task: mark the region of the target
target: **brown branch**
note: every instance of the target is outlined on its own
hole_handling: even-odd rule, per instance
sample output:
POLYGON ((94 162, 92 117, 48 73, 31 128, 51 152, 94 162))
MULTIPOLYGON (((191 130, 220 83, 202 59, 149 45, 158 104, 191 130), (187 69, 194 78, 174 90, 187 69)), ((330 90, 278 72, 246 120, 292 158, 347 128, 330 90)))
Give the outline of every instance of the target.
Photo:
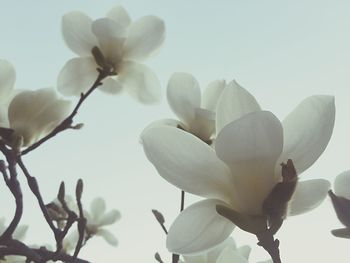
POLYGON ((259 240, 258 245, 263 247, 270 255, 272 260, 273 260, 273 263, 280 263, 282 262, 280 257, 279 248, 279 241, 278 239, 274 239, 272 232, 268 229, 264 232, 256 235, 258 239, 259 240))
POLYGON ((21 219, 23 212, 23 198, 21 189, 20 184, 17 178, 16 161, 16 156, 14 152, 8 149, 4 143, 0 141, 0 150, 5 156, 8 163, 8 169, 10 174, 8 176, 6 169, 6 164, 2 161, 1 165, 1 169, 0 171, 3 175, 4 180, 6 184, 10 190, 15 199, 16 206, 15 210, 15 214, 10 224, 0 237, 0 244, 7 240, 11 238, 21 219))
POLYGON ((41 248, 31 248, 27 246, 23 243, 17 240, 10 239, 7 243, 5 247, 0 247, 0 258, 6 256, 13 255, 26 257, 30 262, 41 263, 51 260, 55 261, 59 260, 66 263, 89 263, 89 261, 73 257, 65 253, 59 252, 61 253, 50 251, 43 247, 41 248))

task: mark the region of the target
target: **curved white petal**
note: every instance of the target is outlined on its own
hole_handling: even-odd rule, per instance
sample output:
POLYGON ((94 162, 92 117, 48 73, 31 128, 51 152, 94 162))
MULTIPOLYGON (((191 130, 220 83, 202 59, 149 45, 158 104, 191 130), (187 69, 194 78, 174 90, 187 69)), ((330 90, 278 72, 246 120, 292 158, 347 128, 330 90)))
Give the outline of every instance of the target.
POLYGON ((72 51, 78 55, 83 56, 92 56, 91 51, 93 47, 98 45, 97 39, 94 35, 91 30, 92 21, 90 17, 89 17, 83 13, 77 11, 73 11, 63 16, 62 21, 62 32, 63 38, 68 46, 72 51))
POLYGON ((95 20, 92 24, 92 30, 94 34, 95 34, 97 38, 99 43, 99 47, 107 61, 112 64, 118 71, 118 67, 123 55, 123 48, 126 37, 126 29, 115 21, 109 18, 100 18, 102 19, 95 20))
POLYGON ((289 205, 289 215, 293 216, 307 212, 315 208, 321 204, 326 197, 329 189, 330 189, 330 182, 326 180, 322 179, 314 179, 312 180, 302 181, 297 184, 296 190, 289 205))
POLYGON ((117 94, 121 92, 122 88, 123 88, 121 82, 120 84, 119 80, 112 77, 109 77, 102 81, 102 84, 98 89, 109 94, 117 94))
POLYGON ((104 199, 99 197, 94 199, 93 200, 90 205, 90 211, 93 223, 97 223, 102 217, 106 210, 106 205, 104 199))
POLYGON ((283 131, 281 123, 271 112, 263 111, 259 111, 247 114, 241 118, 225 126, 218 135, 215 144, 216 153, 218 157, 231 167, 235 188, 233 199, 238 201, 240 205, 237 209, 241 212, 249 214, 260 214, 262 203, 276 183, 274 176, 274 169, 276 162, 282 151, 283 145, 283 131))
POLYGON ((121 215, 119 211, 117 210, 112 210, 106 213, 100 218, 99 223, 100 226, 110 225, 114 223, 121 218, 121 215))
POLYGON ((186 254, 196 253, 210 248, 222 242, 230 235, 233 230, 234 226, 230 221, 216 213, 216 204, 225 204, 217 200, 210 199, 198 202, 190 206, 180 213, 170 228, 168 234, 166 244, 168 250, 174 253, 187 255, 186 254))
POLYGON ((15 83, 16 75, 15 70, 11 63, 5 60, 0 60, 0 104, 6 104, 13 91, 14 83, 15 83))
POLYGON ((86 92, 90 88, 97 78, 98 75, 97 66, 93 58, 88 58, 74 58, 68 61, 62 69, 59 74, 57 82, 57 88, 60 93, 66 96, 80 96, 82 92, 86 92))
POLYGON ((239 247, 237 250, 238 253, 242 256, 248 260, 252 249, 250 246, 246 245, 239 247))
POLYGON ((221 253, 219 257, 216 262, 217 263, 233 263, 231 262, 238 263, 248 263, 248 260, 237 252, 237 251, 229 247, 226 247, 221 253))
POLYGON ((306 98, 283 120, 284 138, 284 147, 280 162, 284 162, 291 158, 297 171, 300 174, 312 165, 324 151, 330 139, 333 130, 335 118, 335 111, 334 96, 317 95, 306 98))
POLYGON ((171 119, 162 119, 153 122, 146 126, 142 132, 141 131, 140 140, 141 145, 143 143, 142 140, 143 134, 151 128, 162 126, 168 126, 176 128, 179 128, 187 131, 188 129, 186 125, 181 122, 177 120, 171 119))
POLYGON ((246 90, 242 87, 236 82, 232 80, 223 91, 217 103, 216 125, 216 129, 217 133, 226 125, 235 120, 250 112, 260 111, 261 109, 255 98, 246 90))
POLYGON ((177 72, 179 73, 175 73, 170 77, 167 88, 167 99, 170 106, 173 111, 179 118, 182 121, 189 125, 192 123, 195 118, 195 109, 200 108, 201 100, 201 92, 197 81, 191 74, 183 73, 177 72))
POLYGON ((223 242, 217 246, 207 252, 207 262, 216 262, 221 252, 227 247, 229 247, 235 250, 237 249, 236 243, 232 237, 229 237, 223 242))
POLYGON ((217 198, 229 202, 232 184, 229 169, 222 161, 217 158, 212 148, 196 137, 180 129, 164 126, 151 128, 143 133, 142 138, 144 150, 147 157, 155 167, 161 176, 169 182, 183 190, 201 196, 212 198, 217 198))
POLYGON ((202 107, 208 110, 216 112, 217 103, 220 96, 226 86, 226 81, 224 80, 216 80, 210 83, 209 83, 207 87, 204 91, 202 98, 202 107))
POLYGON ((155 103, 159 101, 161 96, 161 90, 159 81, 157 77, 153 72, 153 71, 146 66, 145 65, 129 61, 123 63, 120 70, 118 79, 122 84, 125 89, 129 94, 140 102, 146 104, 151 104, 155 103))
POLYGON ((334 182, 334 191, 336 195, 344 197, 348 199, 350 199, 350 172, 349 170, 342 173, 337 176, 334 182))
POLYGON ((105 229, 99 229, 96 234, 98 236, 99 236, 103 237, 106 241, 108 243, 113 246, 117 246, 118 245, 118 241, 114 235, 114 234, 109 231, 105 229))
POLYGON ((207 258, 206 253, 200 253, 202 254, 191 256, 183 256, 184 260, 185 261, 178 261, 181 263, 204 263, 211 262, 207 260, 207 258))
POLYGON ((116 22, 124 28, 126 29, 131 23, 131 19, 128 13, 124 8, 120 6, 117 6, 113 8, 107 13, 107 17, 114 20, 116 22))
POLYGON ((45 88, 34 91, 24 91, 15 96, 9 106, 8 116, 11 128, 14 129, 17 135, 23 137, 23 146, 27 146, 35 142, 42 136, 46 135, 60 123, 66 116, 67 118, 70 108, 70 102, 65 100, 58 99, 56 92, 51 88, 45 88))
POLYGON ((132 23, 129 28, 129 34, 126 41, 125 46, 125 57, 132 59, 138 60, 143 59, 149 56, 154 52, 161 46, 164 41, 165 37, 165 26, 163 21, 157 17, 153 16, 145 16, 132 23))
POLYGON ((211 111, 204 109, 198 108, 196 109, 195 110, 195 117, 193 121, 189 124, 189 132, 200 138, 202 140, 206 142, 209 142, 211 137, 215 130, 215 113, 211 111))

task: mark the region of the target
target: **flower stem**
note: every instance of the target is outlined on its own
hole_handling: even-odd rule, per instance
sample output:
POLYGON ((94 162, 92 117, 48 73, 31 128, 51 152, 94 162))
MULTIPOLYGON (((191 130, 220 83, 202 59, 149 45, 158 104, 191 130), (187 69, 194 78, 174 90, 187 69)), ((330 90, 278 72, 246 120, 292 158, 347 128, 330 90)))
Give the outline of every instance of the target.
POLYGON ((280 263, 282 262, 280 257, 279 248, 279 241, 278 239, 274 239, 272 232, 267 229, 266 231, 261 234, 257 234, 258 241, 259 239, 258 245, 263 247, 270 255, 272 260, 273 260, 273 263, 280 263))

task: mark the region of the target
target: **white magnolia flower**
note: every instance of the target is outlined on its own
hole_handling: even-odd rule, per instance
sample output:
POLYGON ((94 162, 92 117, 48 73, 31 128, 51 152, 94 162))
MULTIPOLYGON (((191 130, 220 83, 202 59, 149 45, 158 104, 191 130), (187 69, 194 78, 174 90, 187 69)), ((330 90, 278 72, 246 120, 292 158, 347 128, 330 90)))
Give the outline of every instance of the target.
POLYGON ((167 97, 169 105, 180 121, 171 119, 167 119, 154 122, 148 127, 145 130, 157 125, 168 125, 180 128, 196 136, 206 142, 210 143, 215 131, 215 112, 218 99, 226 84, 224 80, 217 80, 210 83, 207 87, 202 96, 197 80, 192 75, 185 73, 174 73, 169 80, 167 90, 167 97))
POLYGON ((105 201, 101 198, 95 198, 92 202, 90 208, 90 212, 85 211, 84 214, 87 220, 86 231, 88 238, 95 235, 103 237, 110 245, 117 246, 118 242, 114 235, 109 231, 103 228, 104 226, 111 225, 121 218, 120 212, 114 209, 106 213, 106 206, 105 201))
MULTIPOLYGON (((22 241, 25 237, 28 227, 27 225, 22 225, 17 227, 13 235, 13 238, 17 240, 22 241)), ((25 261, 25 258, 21 256, 7 256, 3 259, 0 259, 0 263, 21 263, 25 261)), ((0 218, 0 235, 5 231, 7 226, 5 226, 5 218, 0 218)))
POLYGON ((251 249, 249 246, 243 246, 238 248, 233 238, 230 237, 222 243, 214 248, 204 253, 192 256, 183 256, 183 259, 178 262, 182 263, 248 263, 248 260, 251 249))
POLYGON ((92 19, 83 13, 77 11, 71 12, 65 15, 62 20, 62 29, 63 37, 68 47, 79 56, 68 61, 60 73, 58 79, 58 90, 63 94, 69 96, 73 95, 78 96, 89 88, 96 79, 98 74, 96 68, 102 65, 98 65, 93 56, 92 50, 95 46, 101 51, 105 59, 105 63, 109 65, 117 76, 105 79, 99 89, 108 93, 114 94, 120 92, 123 88, 130 94, 142 103, 152 103, 158 100, 160 96, 160 84, 155 74, 146 66, 139 62, 150 56, 160 47, 164 40, 165 34, 165 27, 162 20, 154 16, 145 16, 133 22, 131 20, 128 13, 121 7, 118 6, 109 11, 106 17, 92 21, 92 19))
POLYGON ((337 176, 334 182, 334 191, 337 196, 343 197, 350 200, 350 170, 349 170, 342 173, 337 176))
MULTIPOLYGON (((270 112, 256 110, 260 108, 250 94, 237 85, 229 85, 222 93, 217 110, 217 129, 218 133, 215 144, 215 150, 194 136, 179 129, 164 126, 151 128, 143 133, 142 139, 145 152, 148 158, 156 168, 161 176, 171 183, 187 192, 208 198, 190 206, 181 213, 170 228, 167 238, 167 248, 174 253, 183 254, 190 254, 205 250, 218 244, 227 238, 235 227, 229 220, 217 214, 216 209, 217 204, 227 206, 240 213, 248 215, 261 215, 263 202, 277 183, 281 181, 281 164, 291 158, 299 175, 313 164, 326 148, 333 130, 335 115, 334 97, 328 96, 312 96, 300 103, 297 108, 288 115, 282 123, 270 112), (239 102, 242 107, 225 105, 225 101, 232 103, 239 102)), ((315 179, 299 182, 289 205, 289 214, 294 215, 303 213, 312 209, 319 205, 324 199, 330 186, 328 181, 321 179, 315 179)))
POLYGON ((35 142, 50 132, 68 115, 70 108, 70 102, 65 100, 59 99, 55 91, 50 88, 45 88, 34 91, 25 90, 25 91, 14 91, 15 73, 13 66, 8 62, 4 60, 0 60, 0 127, 13 129, 14 133, 11 137, 12 140, 16 140, 20 139, 22 143, 20 146, 26 147, 35 142))

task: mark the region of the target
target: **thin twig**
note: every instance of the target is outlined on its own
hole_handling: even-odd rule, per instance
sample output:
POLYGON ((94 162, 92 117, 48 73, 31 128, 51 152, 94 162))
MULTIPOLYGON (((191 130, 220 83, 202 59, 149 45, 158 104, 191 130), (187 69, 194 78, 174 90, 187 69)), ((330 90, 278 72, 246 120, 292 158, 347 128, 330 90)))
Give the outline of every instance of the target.
POLYGON ((5 156, 8 163, 8 167, 10 175, 7 174, 6 167, 4 163, 2 163, 0 172, 2 173, 6 184, 10 190, 15 199, 16 207, 14 216, 10 224, 0 237, 0 242, 2 243, 8 239, 12 238, 12 235, 17 227, 21 219, 23 212, 23 197, 21 189, 20 184, 17 178, 16 162, 16 157, 15 153, 11 150, 9 150, 3 142, 0 142, 0 150, 5 156))
POLYGON ((63 131, 72 127, 73 119, 78 112, 83 102, 88 98, 91 93, 101 85, 102 85, 102 80, 111 74, 111 72, 107 69, 101 70, 103 69, 96 69, 100 72, 96 80, 90 88, 86 93, 81 93, 80 99, 79 100, 77 104, 69 116, 62 121, 58 126, 47 135, 21 152, 21 155, 24 155, 35 149, 45 142, 47 141, 59 133, 63 131))
POLYGON ((184 209, 184 203, 185 197, 185 193, 182 189, 181 194, 181 202, 180 211, 181 213, 184 209))
POLYGON ((76 258, 78 255, 80 251, 83 246, 84 239, 86 228, 86 224, 87 222, 85 216, 84 218, 84 213, 82 204, 81 200, 83 189, 83 181, 80 179, 79 178, 76 188, 76 199, 79 211, 78 226, 79 238, 77 243, 75 249, 73 257, 76 258))

